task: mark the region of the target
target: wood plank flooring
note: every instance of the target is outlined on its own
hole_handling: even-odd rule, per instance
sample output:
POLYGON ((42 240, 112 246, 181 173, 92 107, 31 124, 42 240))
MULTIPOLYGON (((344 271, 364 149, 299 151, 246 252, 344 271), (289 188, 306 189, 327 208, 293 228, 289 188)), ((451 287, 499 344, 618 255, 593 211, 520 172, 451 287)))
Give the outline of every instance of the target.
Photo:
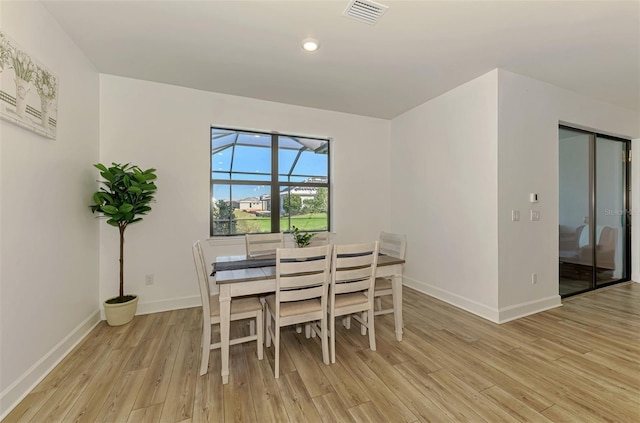
MULTIPOLYGON (((340 327, 337 339, 337 364, 324 366, 318 338, 306 339, 292 329, 283 330, 280 379, 273 378, 273 348, 267 349, 264 361, 257 360, 255 343, 232 346, 230 384, 221 385, 219 350, 211 352, 209 374, 199 377, 201 310, 196 308, 139 316, 128 325, 112 328, 101 322, 3 421, 8 422, 401 422, 640 422, 640 284, 628 283, 566 301, 562 307, 499 326, 410 289, 404 289, 405 329, 403 342, 395 342, 392 315, 376 317, 377 351, 369 351, 367 337, 360 335, 357 323, 349 330, 340 327)), ((249 330, 246 322, 231 327, 236 335, 249 330)))

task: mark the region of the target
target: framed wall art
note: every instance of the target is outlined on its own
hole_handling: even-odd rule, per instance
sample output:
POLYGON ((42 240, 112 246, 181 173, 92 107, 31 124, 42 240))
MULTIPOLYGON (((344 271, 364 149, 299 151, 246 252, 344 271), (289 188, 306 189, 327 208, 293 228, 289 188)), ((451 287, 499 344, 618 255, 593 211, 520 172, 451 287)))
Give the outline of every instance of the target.
POLYGON ((53 73, 29 54, 4 32, 0 30, 0 118, 33 131, 48 138, 55 139, 57 130, 57 111, 59 80, 53 73))

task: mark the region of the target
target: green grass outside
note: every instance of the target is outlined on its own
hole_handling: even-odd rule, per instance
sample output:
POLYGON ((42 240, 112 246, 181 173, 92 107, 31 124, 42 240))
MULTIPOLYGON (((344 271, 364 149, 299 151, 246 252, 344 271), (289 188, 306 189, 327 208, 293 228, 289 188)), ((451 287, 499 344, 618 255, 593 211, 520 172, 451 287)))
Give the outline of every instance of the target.
MULTIPOLYGON (((327 213, 313 213, 309 214, 292 216, 290 220, 288 217, 280 218, 280 228, 282 232, 287 232, 291 231, 294 225, 303 231, 320 230, 327 230, 327 213)), ((271 224, 271 217, 259 217, 241 210, 235 210, 234 214, 236 217, 237 233, 270 232, 271 224)))

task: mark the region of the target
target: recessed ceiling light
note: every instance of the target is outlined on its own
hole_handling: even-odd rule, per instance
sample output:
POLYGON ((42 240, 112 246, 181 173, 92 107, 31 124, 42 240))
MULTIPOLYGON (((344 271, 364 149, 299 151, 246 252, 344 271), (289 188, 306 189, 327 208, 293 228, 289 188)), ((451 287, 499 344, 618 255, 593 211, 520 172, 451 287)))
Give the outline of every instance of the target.
POLYGON ((302 41, 302 47, 305 51, 312 52, 316 51, 319 47, 319 44, 317 40, 310 38, 308 38, 302 41))

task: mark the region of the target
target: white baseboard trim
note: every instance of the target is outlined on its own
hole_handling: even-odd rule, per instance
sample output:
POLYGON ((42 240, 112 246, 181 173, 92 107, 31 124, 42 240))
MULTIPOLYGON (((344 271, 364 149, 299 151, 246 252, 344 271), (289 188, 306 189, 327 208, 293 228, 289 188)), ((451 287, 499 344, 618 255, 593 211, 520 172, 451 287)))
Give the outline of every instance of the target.
POLYGON ((138 309, 136 314, 140 315, 161 312, 194 307, 200 307, 202 304, 200 295, 195 296, 185 297, 149 302, 138 303, 138 309))
POLYGON ((70 353, 72 349, 76 347, 100 321, 100 312, 97 310, 92 313, 56 345, 0 394, 0 421, 6 417, 26 396, 39 383, 70 353))
POLYGON ((418 291, 431 296, 452 305, 496 323, 499 323, 499 310, 487 306, 459 295, 431 285, 427 283, 403 276, 403 284, 418 291))
POLYGON ((633 274, 631 278, 633 282, 640 283, 640 273, 636 274, 633 274))
POLYGON ((560 294, 548 297, 507 307, 500 308, 500 315, 498 323, 504 323, 524 317, 561 306, 562 306, 560 294))
MULTIPOLYGON (((198 294, 198 296, 183 297, 157 301, 147 302, 139 302, 137 308, 136 315, 143 315, 148 314, 168 311, 187 308, 197 307, 201 307, 201 298, 198 294)), ((101 320, 106 320, 103 306, 100 309, 100 316, 101 320)))
POLYGON ((532 301, 498 309, 493 308, 459 295, 411 278, 403 276, 404 285, 431 296, 440 300, 498 324, 504 323, 513 320, 547 310, 558 307, 562 305, 560 295, 555 295, 550 297, 532 301))

